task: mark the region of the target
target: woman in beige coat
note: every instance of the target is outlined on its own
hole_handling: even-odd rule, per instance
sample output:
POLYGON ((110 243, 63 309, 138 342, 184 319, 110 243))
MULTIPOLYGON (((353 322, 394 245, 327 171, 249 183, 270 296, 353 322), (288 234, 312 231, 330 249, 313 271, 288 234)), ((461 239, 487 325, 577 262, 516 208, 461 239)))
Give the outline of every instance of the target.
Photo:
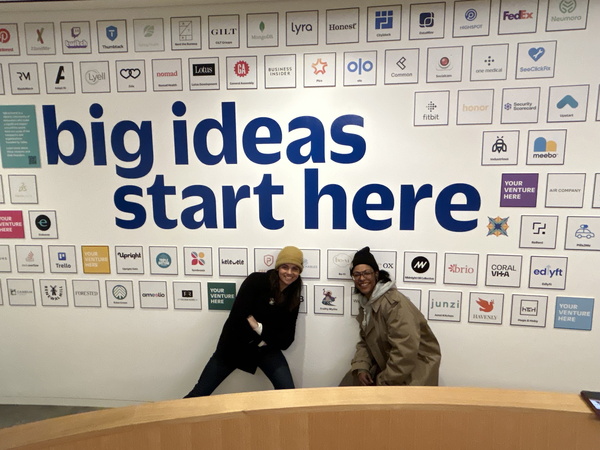
POLYGON ((360 309, 357 318, 360 325, 360 340, 356 347, 356 352, 351 364, 351 368, 340 384, 341 386, 358 385, 370 386, 375 385, 400 385, 429 386, 438 385, 439 368, 441 357, 439 344, 421 312, 402 294, 398 290, 386 271, 380 269, 369 248, 365 247, 356 253, 351 264, 351 274, 355 284, 353 299, 358 298, 360 309))

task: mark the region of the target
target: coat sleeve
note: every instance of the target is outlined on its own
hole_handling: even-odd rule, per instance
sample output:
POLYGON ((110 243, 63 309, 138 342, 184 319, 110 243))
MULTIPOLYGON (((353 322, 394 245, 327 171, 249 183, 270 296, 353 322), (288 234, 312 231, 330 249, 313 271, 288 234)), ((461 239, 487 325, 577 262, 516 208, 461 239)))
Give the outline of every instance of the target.
POLYGON ((252 314, 252 304, 257 286, 255 278, 251 275, 243 281, 237 294, 228 319, 231 322, 232 330, 241 342, 250 343, 255 342, 257 345, 261 340, 259 335, 254 331, 247 321, 247 317, 252 314))
MULTIPOLYGON (((356 346, 356 350, 355 355, 351 363, 351 368, 352 372, 361 370, 370 371, 373 364, 372 359, 369 353, 362 328, 359 326, 359 330, 360 339, 356 346)), ((357 317, 359 324, 362 322, 364 314, 364 311, 361 307, 359 314, 357 317)))
POLYGON ((278 314, 278 318, 267 323, 263 323, 263 330, 260 339, 264 340, 267 345, 283 350, 287 349, 293 342, 295 338, 295 334, 297 318, 299 311, 299 306, 290 312, 286 307, 281 307, 281 314, 278 314))
POLYGON ((391 305, 391 311, 387 314, 388 340, 390 347, 389 357, 386 366, 384 370, 377 375, 376 385, 405 385, 409 383, 411 374, 417 364, 418 358, 418 351, 420 339, 420 330, 418 321, 408 309, 402 307, 400 302, 395 302, 391 305))

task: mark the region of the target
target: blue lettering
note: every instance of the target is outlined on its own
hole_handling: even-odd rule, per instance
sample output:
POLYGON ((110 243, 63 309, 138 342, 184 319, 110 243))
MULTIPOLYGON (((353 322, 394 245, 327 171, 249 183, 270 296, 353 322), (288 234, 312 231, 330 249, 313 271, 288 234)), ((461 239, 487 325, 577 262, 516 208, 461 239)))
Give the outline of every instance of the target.
POLYGON ((457 220, 452 217, 452 211, 479 211, 481 204, 481 199, 477 190, 471 185, 461 183, 457 183, 448 186, 441 191, 435 203, 435 213, 439 224, 444 228, 450 231, 457 232, 463 232, 472 230, 476 228, 478 220, 476 218, 471 220, 463 221, 457 220), (453 204, 452 201, 456 194, 463 194, 466 200, 465 204, 453 204))
POLYGON ((236 143, 237 136, 236 131, 236 115, 234 102, 222 102, 222 124, 214 119, 205 119, 198 123, 194 131, 194 149, 197 157, 200 162, 207 165, 213 165, 217 164, 224 159, 227 164, 237 164, 236 143), (219 153, 214 155, 209 151, 208 144, 208 135, 211 130, 217 131, 222 136, 222 147, 219 153))
POLYGON ((134 218, 126 220, 116 217, 115 222, 118 227, 125 229, 137 229, 144 225, 146 221, 146 212, 143 206, 137 203, 126 200, 127 195, 143 197, 143 192, 141 188, 137 186, 127 185, 119 188, 115 191, 114 198, 114 203, 118 210, 127 213, 132 214, 134 218))
POLYGON ((271 164, 280 160, 280 153, 264 154, 258 150, 257 144, 277 144, 282 142, 282 132, 278 123, 273 119, 265 117, 261 117, 255 119, 248 123, 243 133, 243 148, 246 155, 251 161, 257 164, 271 164), (257 131, 262 128, 266 128, 269 134, 267 137, 257 137, 257 131))
POLYGON ((353 213, 356 223, 364 229, 375 231, 386 229, 391 226, 391 218, 378 220, 370 218, 368 214, 369 210, 392 211, 394 207, 394 198, 393 194, 387 187, 380 184, 370 184, 359 189, 353 200, 352 207, 353 213), (380 203, 368 203, 368 200, 372 193, 379 196, 380 203))
POLYGON ((181 221, 184 226, 189 229, 198 229, 204 225, 207 228, 217 228, 216 205, 216 201, 215 196, 211 189, 206 186, 200 185, 192 185, 194 186, 189 186, 182 191, 182 198, 185 199, 193 197, 198 197, 202 198, 202 202, 196 205, 184 209, 181 216, 181 221), (201 211, 203 214, 203 219, 199 221, 196 220, 194 216, 201 211))
POLYGON ((336 184, 331 184, 324 186, 319 192, 318 185, 318 169, 305 169, 305 229, 319 229, 319 202, 322 196, 327 195, 331 197, 333 205, 333 229, 346 229, 346 217, 347 211, 346 198, 346 194, 343 188, 336 184))
POLYGON ((316 163, 321 163, 325 162, 325 140, 323 124, 316 117, 304 116, 298 117, 292 120, 289 125, 289 131, 293 131, 298 129, 305 128, 310 131, 308 136, 294 141, 289 144, 287 148, 287 155, 289 160, 295 164, 303 164, 310 160, 316 163), (309 146, 308 153, 305 155, 302 154, 302 147, 309 146))
POLYGON ((335 162, 345 164, 349 164, 357 162, 365 155, 366 149, 366 142, 362 136, 345 132, 344 127, 348 125, 364 126, 364 120, 361 116, 355 115, 344 115, 334 120, 331 127, 331 136, 334 142, 339 143, 337 144, 348 146, 352 148, 352 152, 347 154, 332 151, 331 156, 332 161, 335 162))

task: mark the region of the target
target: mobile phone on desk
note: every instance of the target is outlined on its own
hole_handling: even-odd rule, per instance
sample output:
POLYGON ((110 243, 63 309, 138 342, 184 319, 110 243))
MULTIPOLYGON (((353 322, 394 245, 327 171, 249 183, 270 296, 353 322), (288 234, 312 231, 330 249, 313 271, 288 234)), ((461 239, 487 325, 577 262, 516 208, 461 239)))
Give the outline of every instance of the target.
POLYGON ((596 392, 592 391, 582 390, 580 394, 583 399, 594 412, 600 419, 600 392, 596 392))

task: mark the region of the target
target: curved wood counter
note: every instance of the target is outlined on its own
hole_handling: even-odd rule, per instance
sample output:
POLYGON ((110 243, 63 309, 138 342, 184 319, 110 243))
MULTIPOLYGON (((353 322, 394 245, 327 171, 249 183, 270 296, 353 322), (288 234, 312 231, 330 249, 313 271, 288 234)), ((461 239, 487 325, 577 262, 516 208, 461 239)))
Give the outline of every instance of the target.
POLYGON ((473 388, 429 387, 338 387, 255 392, 220 395, 203 398, 168 401, 103 410, 51 419, 0 430, 0 449, 104 450, 159 449, 255 449, 260 450, 281 449, 458 449, 462 450, 521 449, 591 450, 600 447, 600 422, 576 394, 473 388))

